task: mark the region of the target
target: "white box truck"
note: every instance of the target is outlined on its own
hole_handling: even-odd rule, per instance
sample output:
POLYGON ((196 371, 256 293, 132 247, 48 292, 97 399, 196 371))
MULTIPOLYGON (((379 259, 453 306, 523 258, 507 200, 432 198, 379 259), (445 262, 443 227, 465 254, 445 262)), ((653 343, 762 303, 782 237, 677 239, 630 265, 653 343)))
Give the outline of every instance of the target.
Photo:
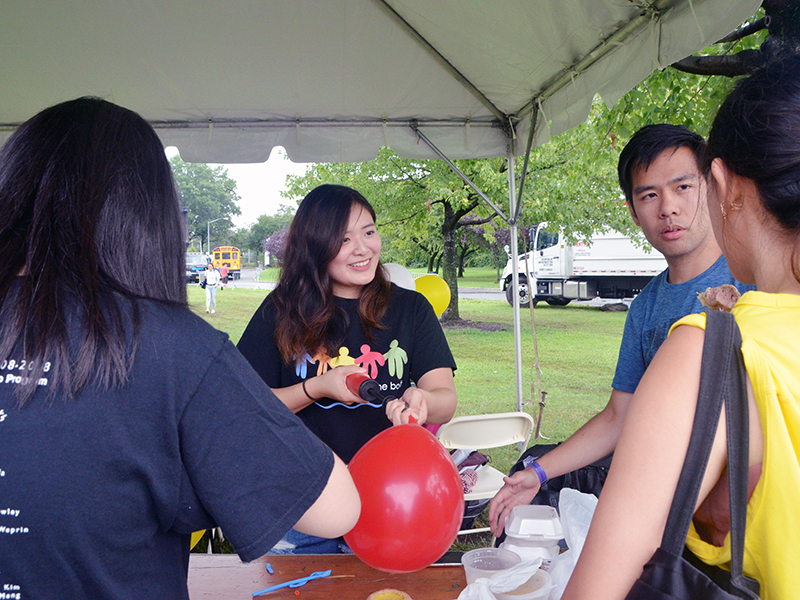
MULTIPOLYGON (((533 295, 534 307, 540 300, 552 305, 563 306, 574 300, 590 300, 598 297, 617 299, 633 297, 656 275, 666 268, 667 264, 662 254, 655 250, 647 243, 644 248, 635 245, 629 237, 614 231, 593 235, 588 243, 581 241, 571 245, 557 232, 548 231, 544 222, 536 231, 528 258, 530 273, 526 274, 525 254, 518 256, 520 306, 527 307, 533 295)), ((500 285, 510 305, 513 300, 512 261, 510 256, 502 275, 500 285)))

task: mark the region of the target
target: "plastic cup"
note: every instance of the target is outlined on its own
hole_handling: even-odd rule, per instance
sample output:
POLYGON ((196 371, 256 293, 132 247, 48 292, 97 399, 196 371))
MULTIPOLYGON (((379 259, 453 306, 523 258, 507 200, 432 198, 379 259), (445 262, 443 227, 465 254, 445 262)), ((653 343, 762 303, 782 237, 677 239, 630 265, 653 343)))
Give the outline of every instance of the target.
POLYGON ((466 580, 468 585, 480 578, 490 578, 497 573, 510 568, 521 562, 521 558, 515 553, 505 549, 499 548, 486 548, 484 549, 477 549, 466 552, 462 557, 461 561, 465 569, 466 580))

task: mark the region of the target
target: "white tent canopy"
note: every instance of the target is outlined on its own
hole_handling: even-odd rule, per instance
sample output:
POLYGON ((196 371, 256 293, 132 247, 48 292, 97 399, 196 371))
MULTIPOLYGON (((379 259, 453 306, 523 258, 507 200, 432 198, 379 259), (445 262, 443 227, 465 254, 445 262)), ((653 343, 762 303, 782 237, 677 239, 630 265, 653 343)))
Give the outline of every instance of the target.
POLYGON ((373 158, 384 144, 408 158, 436 158, 408 125, 415 122, 449 158, 505 157, 509 141, 522 140, 512 151, 523 152, 530 120, 539 108, 535 144, 584 121, 596 92, 611 105, 650 73, 723 37, 755 12, 759 0, 230 0, 221 3, 195 0, 3 0, 0 23, 0 129, 11 129, 41 109, 62 100, 89 94, 104 97, 137 111, 155 125, 165 144, 177 146, 184 160, 221 163, 264 162, 275 145, 283 146, 292 160, 302 162, 361 161, 373 158))
MULTIPOLYGON (((274 146, 283 146, 292 160, 300 162, 354 162, 372 159, 383 145, 408 158, 474 158, 518 155, 585 120, 596 93, 611 105, 652 72, 717 41, 755 13, 760 0, 224 0, 4 0, 0 6, 0 141, 35 112, 58 102, 85 95, 98 95, 134 110, 152 123, 166 146, 177 146, 184 161, 219 163, 264 162, 274 146)), ((508 214, 493 205, 511 226, 511 247, 516 247, 517 204, 513 164, 510 160, 508 214)), ((522 398, 519 310, 515 306, 517 402, 522 398)))

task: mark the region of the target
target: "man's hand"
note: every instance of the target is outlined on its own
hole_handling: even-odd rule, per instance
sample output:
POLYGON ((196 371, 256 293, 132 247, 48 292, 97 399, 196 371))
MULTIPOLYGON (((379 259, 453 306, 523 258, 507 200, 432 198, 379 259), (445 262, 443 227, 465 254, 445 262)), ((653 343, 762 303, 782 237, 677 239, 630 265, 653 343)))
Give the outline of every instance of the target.
POLYGON ((505 484, 490 502, 488 516, 491 530, 493 535, 498 536, 503 532, 505 519, 515 506, 529 504, 537 494, 541 486, 538 475, 531 469, 526 468, 509 477, 504 478, 505 484))

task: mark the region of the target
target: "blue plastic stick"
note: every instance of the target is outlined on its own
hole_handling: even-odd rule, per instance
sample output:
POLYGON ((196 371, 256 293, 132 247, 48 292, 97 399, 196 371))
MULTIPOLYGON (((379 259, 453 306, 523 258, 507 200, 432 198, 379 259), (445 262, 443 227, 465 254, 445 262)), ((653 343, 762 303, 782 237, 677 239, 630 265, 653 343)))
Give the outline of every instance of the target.
POLYGON ((266 569, 270 574, 274 574, 274 571, 270 563, 266 563, 266 569))
POLYGON ((311 580, 327 577, 331 575, 332 570, 330 570, 315 572, 308 576, 301 578, 274 585, 252 594, 253 597, 257 596, 286 587, 293 588, 301 587, 311 580))

